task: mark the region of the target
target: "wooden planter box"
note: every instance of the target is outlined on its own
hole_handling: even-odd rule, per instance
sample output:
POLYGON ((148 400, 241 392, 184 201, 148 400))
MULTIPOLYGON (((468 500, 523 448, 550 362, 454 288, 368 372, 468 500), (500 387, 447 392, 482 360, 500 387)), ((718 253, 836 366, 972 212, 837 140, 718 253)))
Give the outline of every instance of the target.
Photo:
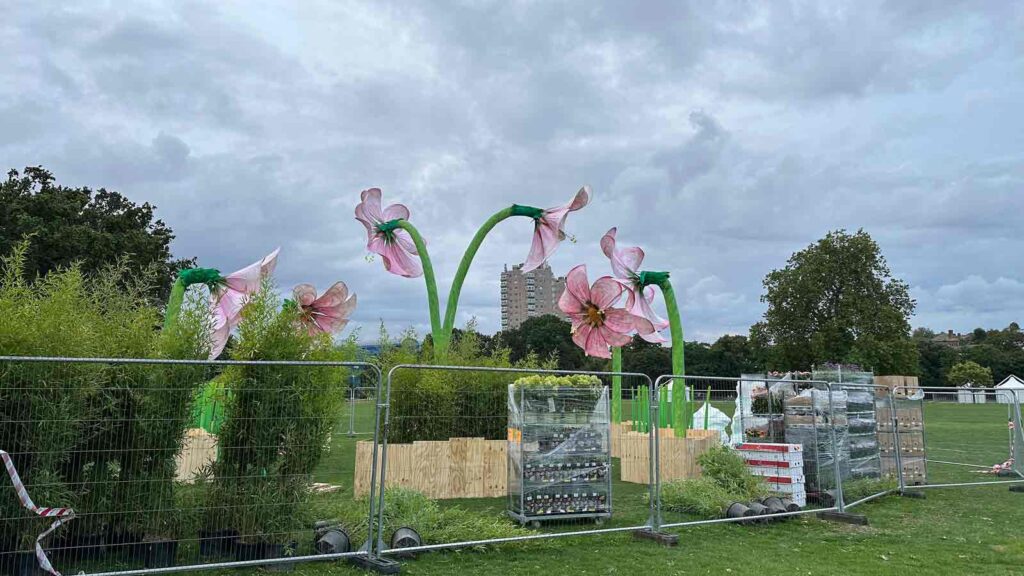
MULTIPOLYGON (((388 444, 387 487, 402 487, 416 490, 433 499, 500 497, 507 496, 507 440, 486 440, 482 438, 453 438, 447 441, 420 441, 409 444, 388 444)), ((369 493, 373 452, 373 441, 359 441, 356 447, 354 494, 359 497, 369 493)), ((381 461, 378 453, 378 475, 381 461)))
MULTIPOLYGON (((662 482, 679 479, 700 477, 701 469, 697 462, 698 457, 711 448, 720 444, 720 433, 715 430, 688 430, 686 439, 675 437, 673 429, 665 428, 660 430, 659 446, 660 450, 660 476, 662 482)), ((649 444, 649 435, 630 431, 622 431, 619 437, 619 452, 621 481, 647 485, 650 481, 649 466, 650 449, 649 444)))
POLYGON ((200 428, 193 428, 186 432, 183 448, 176 458, 176 480, 183 482, 191 483, 204 468, 217 460, 217 437, 200 428))

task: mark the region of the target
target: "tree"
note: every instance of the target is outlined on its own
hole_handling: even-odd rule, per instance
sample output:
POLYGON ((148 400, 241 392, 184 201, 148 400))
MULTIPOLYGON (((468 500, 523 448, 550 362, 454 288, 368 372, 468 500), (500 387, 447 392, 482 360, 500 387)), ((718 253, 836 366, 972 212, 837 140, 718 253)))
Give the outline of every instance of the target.
POLYGON ((30 247, 26 256, 25 274, 30 279, 78 262, 83 273, 92 275, 113 262, 120 261, 128 267, 132 278, 151 278, 154 286, 150 296, 157 303, 164 303, 177 270, 194 264, 194 260, 173 260, 169 246, 174 237, 171 229, 162 221, 154 218, 155 206, 148 203, 138 205, 116 192, 101 188, 95 191, 85 187, 76 188, 56 185, 53 174, 41 167, 28 167, 21 173, 12 169, 0 187, 0 254, 8 253, 26 237, 30 238, 30 247))
POLYGON ((517 362, 535 353, 542 361, 556 355, 558 368, 564 370, 579 370, 591 365, 585 359, 583 352, 572 340, 570 323, 554 315, 544 315, 529 318, 517 328, 501 332, 495 338, 505 347, 509 349, 511 362, 517 362))
POLYGON ((947 376, 948 383, 953 386, 971 386, 977 388, 982 388, 991 387, 993 383, 992 370, 972 361, 966 361, 954 365, 950 370, 947 376))
POLYGON ((869 367, 879 373, 915 373, 917 368, 917 350, 909 338, 910 330, 909 319, 915 308, 915 301, 910 298, 907 283, 893 277, 877 244, 863 229, 852 235, 843 230, 829 232, 824 238, 791 256, 785 268, 771 271, 764 279, 765 294, 761 298, 768 306, 764 319, 752 328, 750 337, 763 347, 766 343, 774 348, 771 369, 808 370, 816 363, 829 362, 855 363, 869 367))

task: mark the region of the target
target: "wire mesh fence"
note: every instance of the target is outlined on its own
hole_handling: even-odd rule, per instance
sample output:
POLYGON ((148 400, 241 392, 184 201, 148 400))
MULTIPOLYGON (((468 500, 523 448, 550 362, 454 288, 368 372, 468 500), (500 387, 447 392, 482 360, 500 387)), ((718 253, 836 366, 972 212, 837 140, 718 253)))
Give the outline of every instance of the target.
POLYGON ((309 560, 402 558, 420 552, 632 531, 654 536, 666 529, 721 522, 762 523, 815 512, 841 512, 898 489, 1022 482, 1020 397, 1012 390, 891 389, 885 386, 750 376, 735 378, 664 376, 653 382, 644 374, 568 372, 462 366, 397 366, 384 381, 372 364, 336 362, 215 362, 120 359, 0 358, 0 453, 11 481, 0 493, 0 571, 18 576, 38 573, 39 568, 86 574, 144 574, 182 570, 280 565, 309 560))
POLYGON ((658 379, 651 405, 656 403, 660 428, 656 438, 657 464, 656 490, 658 497, 656 524, 664 528, 723 522, 764 522, 832 508, 836 491, 837 462, 834 458, 837 442, 846 440, 842 429, 837 441, 832 427, 845 425, 845 395, 829 394, 827 383, 748 376, 733 378, 690 376, 665 376, 658 379), (671 389, 676 386, 685 386, 691 417, 685 436, 673 425, 681 412, 673 406, 671 389))
POLYGON ((897 443, 902 447, 900 466, 903 485, 908 488, 927 488, 1024 482, 1024 469, 1021 459, 1024 442, 1021 431, 1020 395, 1013 390, 990 388, 921 388, 917 389, 896 389, 897 443))
POLYGON ((342 556, 358 554, 355 530, 329 530, 344 527, 341 521, 316 525, 336 514, 352 524, 367 524, 368 510, 335 484, 347 448, 338 438, 339 415, 344 412, 349 378, 354 374, 370 384, 378 381, 376 369, 368 364, 296 362, 217 362, 104 359, 26 359, 0 358, 0 441, 8 476, 0 496, 0 564, 7 573, 27 576, 52 566, 52 572, 87 573, 183 569, 228 563, 286 563, 328 551, 342 556), (40 539, 55 520, 61 524, 40 539))
MULTIPOLYGON (((651 381, 644 375, 469 367, 397 366, 386 378, 384 422, 380 452, 382 493, 378 513, 378 554, 390 555, 503 542, 522 542, 568 535, 635 530, 644 527, 649 511, 647 482, 628 483, 611 458, 619 440, 617 431, 632 424, 613 423, 611 389, 620 386, 629 399, 651 381), (434 501, 425 503, 409 489, 434 501)), ((362 442, 357 457, 357 490, 363 491, 373 446, 362 442)), ((622 407, 627 414, 636 413, 637 408, 630 403, 622 407)))

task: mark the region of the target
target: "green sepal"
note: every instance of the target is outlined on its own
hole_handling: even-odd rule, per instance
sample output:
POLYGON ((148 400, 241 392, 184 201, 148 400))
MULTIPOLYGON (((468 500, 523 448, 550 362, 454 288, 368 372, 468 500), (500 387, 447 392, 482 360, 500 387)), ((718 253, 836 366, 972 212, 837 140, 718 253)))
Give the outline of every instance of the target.
POLYGON ((545 211, 536 207, 513 204, 511 208, 513 216, 524 216, 532 218, 536 220, 541 218, 545 211))
POLYGON ((637 281, 641 288, 651 285, 661 286, 665 282, 669 281, 670 274, 669 272, 647 271, 642 271, 638 274, 637 281))
POLYGON ((186 287, 196 284, 204 284, 212 287, 224 282, 224 278, 220 274, 219 270, 210 268, 191 268, 180 271, 177 278, 181 280, 186 287))
POLYGON ((381 223, 376 226, 377 230, 385 234, 386 235, 390 235, 397 229, 401 226, 402 219, 397 219, 381 223))

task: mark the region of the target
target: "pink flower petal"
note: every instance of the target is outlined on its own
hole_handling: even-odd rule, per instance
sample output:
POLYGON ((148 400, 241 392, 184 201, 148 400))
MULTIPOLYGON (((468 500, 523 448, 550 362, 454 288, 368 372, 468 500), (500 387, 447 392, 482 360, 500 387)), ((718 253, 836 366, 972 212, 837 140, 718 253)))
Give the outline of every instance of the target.
POLYGON ((381 223, 386 221, 381 208, 381 198, 382 194, 380 188, 372 188, 363 191, 361 194, 361 204, 363 215, 373 223, 381 223))
POLYGON ((588 324, 581 324, 574 332, 572 336, 573 341, 582 349, 586 355, 606 358, 610 358, 611 354, 606 342, 600 336, 598 331, 588 324))
POLYGON ((630 279, 638 272, 644 258, 644 253, 642 249, 638 247, 632 247, 618 250, 616 246, 616 228, 612 228, 601 239, 600 244, 603 252, 609 259, 615 276, 622 279, 630 279))
POLYGON ((554 254, 564 236, 564 224, 569 212, 581 209, 589 202, 589 188, 584 185, 569 204, 544 210, 541 218, 536 221, 531 249, 523 266, 523 272, 532 271, 548 260, 554 254))
POLYGON ((590 301, 602 311, 608 309, 618 301, 622 294, 624 289, 622 285, 610 276, 604 276, 595 281, 593 285, 590 289, 590 301))
POLYGON ((280 251, 280 247, 276 248, 261 261, 261 272, 265 278, 271 276, 276 268, 277 260, 280 251))
POLYGON ((316 300, 316 291, 314 286, 310 284, 305 283, 297 285, 293 289, 293 298, 299 305, 304 307, 309 306, 316 300))
POLYGON ((400 246, 396 243, 389 243, 381 241, 383 248, 379 253, 384 261, 385 269, 390 272, 403 277, 417 277, 422 275, 422 268, 418 259, 414 258, 400 246))
POLYGON ((604 327, 612 331, 629 337, 634 331, 641 332, 653 332, 653 328, 650 322, 642 318, 629 313, 625 309, 613 308, 605 311, 604 316, 604 327))
POLYGON ((585 304, 591 300, 591 296, 587 273, 586 265, 578 265, 570 270, 566 277, 566 284, 565 293, 569 293, 579 304, 581 308, 585 304))
POLYGON ((405 205, 398 203, 388 206, 383 212, 382 222, 387 222, 398 219, 408 220, 410 217, 410 211, 405 205))
MULTIPOLYGON (((631 335, 619 333, 609 328, 607 324, 606 324, 595 330, 599 335, 600 339, 604 341, 607 346, 620 347, 628 345, 632 339, 631 335)), ((610 351, 608 356, 602 356, 607 358, 610 357, 610 351)))
MULTIPOLYGON (((395 238, 402 248, 413 255, 418 255, 418 251, 409 232, 403 229, 396 229, 394 233, 395 238)), ((424 245, 426 242, 424 239, 424 245)))

